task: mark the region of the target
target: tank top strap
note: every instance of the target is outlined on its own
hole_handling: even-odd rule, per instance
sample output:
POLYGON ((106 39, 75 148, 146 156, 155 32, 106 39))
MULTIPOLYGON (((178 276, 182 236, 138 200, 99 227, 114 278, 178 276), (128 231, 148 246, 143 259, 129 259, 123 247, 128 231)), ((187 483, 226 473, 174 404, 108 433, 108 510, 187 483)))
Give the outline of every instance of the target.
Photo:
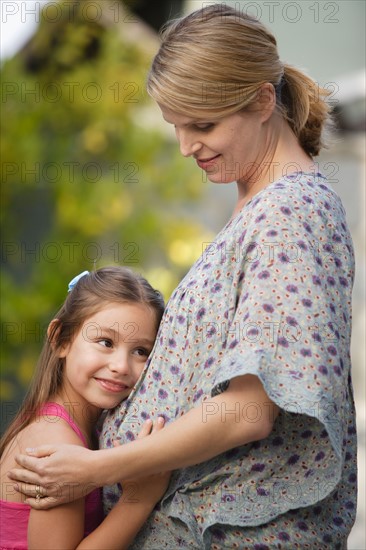
POLYGON ((39 410, 39 415, 46 416, 48 415, 61 418, 66 421, 82 441, 87 448, 88 445, 84 435, 72 417, 67 411, 64 407, 59 404, 52 402, 48 402, 43 405, 39 410))

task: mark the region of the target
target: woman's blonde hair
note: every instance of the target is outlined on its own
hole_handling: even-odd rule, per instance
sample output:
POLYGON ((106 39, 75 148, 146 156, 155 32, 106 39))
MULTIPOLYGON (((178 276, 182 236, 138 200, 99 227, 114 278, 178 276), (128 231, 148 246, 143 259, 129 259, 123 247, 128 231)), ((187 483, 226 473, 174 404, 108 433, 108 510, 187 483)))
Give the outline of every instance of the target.
POLYGON ((225 5, 208 6, 169 23, 162 33, 162 44, 154 59, 148 77, 147 90, 154 100, 174 112, 204 119, 216 120, 222 117, 242 110, 254 103, 263 84, 271 83, 276 91, 278 108, 291 127, 303 149, 311 156, 315 156, 324 145, 323 131, 330 122, 330 108, 325 99, 331 92, 320 87, 313 80, 297 69, 281 62, 278 55, 276 39, 261 22, 250 16, 225 5))
POLYGON ((63 376, 64 359, 59 357, 59 351, 63 346, 72 342, 86 320, 99 311, 104 304, 113 303, 136 303, 145 305, 154 311, 157 330, 164 311, 164 301, 161 293, 153 289, 145 278, 127 268, 116 266, 112 266, 99 269, 80 278, 74 287, 68 294, 64 303, 55 316, 55 322, 50 325, 51 331, 47 334, 34 376, 26 396, 19 410, 1 440, 0 447, 0 457, 12 439, 36 418, 39 408, 55 395, 61 387, 63 376))

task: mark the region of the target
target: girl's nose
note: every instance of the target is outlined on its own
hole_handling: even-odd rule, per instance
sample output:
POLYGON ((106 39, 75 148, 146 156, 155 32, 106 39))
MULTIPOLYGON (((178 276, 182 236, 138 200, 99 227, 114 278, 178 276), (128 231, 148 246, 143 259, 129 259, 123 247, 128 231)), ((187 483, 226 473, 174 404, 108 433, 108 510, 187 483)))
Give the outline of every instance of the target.
POLYGON ((111 360, 109 364, 109 369, 113 372, 120 374, 126 375, 130 373, 130 368, 129 359, 126 353, 119 353, 114 356, 111 360))

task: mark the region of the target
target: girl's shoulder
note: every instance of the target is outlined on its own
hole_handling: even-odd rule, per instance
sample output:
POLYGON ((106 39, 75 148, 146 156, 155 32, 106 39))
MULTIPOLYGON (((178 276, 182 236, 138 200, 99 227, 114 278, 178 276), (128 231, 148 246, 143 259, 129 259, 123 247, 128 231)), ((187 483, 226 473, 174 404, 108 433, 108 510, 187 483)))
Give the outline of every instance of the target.
POLYGON ((51 413, 37 415, 35 419, 15 436, 6 449, 1 459, 1 490, 9 485, 6 496, 1 493, 0 498, 16 502, 20 502, 20 495, 14 491, 11 496, 8 491, 10 487, 7 472, 11 469, 16 467, 15 456, 20 453, 24 453, 26 448, 31 448, 46 444, 59 444, 64 443, 85 446, 83 442, 66 419, 53 415, 51 413))
POLYGON ((5 452, 3 457, 23 452, 27 448, 33 448, 40 445, 47 444, 54 444, 65 443, 86 446, 76 431, 72 423, 68 421, 66 416, 60 416, 55 410, 45 409, 36 415, 34 419, 16 435, 5 452))
POLYGON ((79 435, 75 431, 72 425, 68 422, 66 418, 55 414, 55 413, 51 411, 49 412, 40 414, 19 434, 20 438, 19 442, 23 448, 30 447, 35 447, 44 444, 50 444, 67 443, 85 446, 79 435))

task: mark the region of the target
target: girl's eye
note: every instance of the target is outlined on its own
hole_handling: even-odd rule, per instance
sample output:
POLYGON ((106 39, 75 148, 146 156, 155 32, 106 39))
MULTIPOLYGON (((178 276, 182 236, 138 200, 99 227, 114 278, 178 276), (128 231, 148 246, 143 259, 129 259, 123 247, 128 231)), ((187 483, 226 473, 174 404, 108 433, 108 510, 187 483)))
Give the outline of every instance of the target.
POLYGON ((139 356, 144 357, 148 357, 148 356, 150 353, 150 351, 145 348, 137 348, 134 353, 139 356))
POLYGON ((107 348, 112 348, 113 346, 113 344, 111 340, 109 339, 100 339, 98 343, 107 348))

